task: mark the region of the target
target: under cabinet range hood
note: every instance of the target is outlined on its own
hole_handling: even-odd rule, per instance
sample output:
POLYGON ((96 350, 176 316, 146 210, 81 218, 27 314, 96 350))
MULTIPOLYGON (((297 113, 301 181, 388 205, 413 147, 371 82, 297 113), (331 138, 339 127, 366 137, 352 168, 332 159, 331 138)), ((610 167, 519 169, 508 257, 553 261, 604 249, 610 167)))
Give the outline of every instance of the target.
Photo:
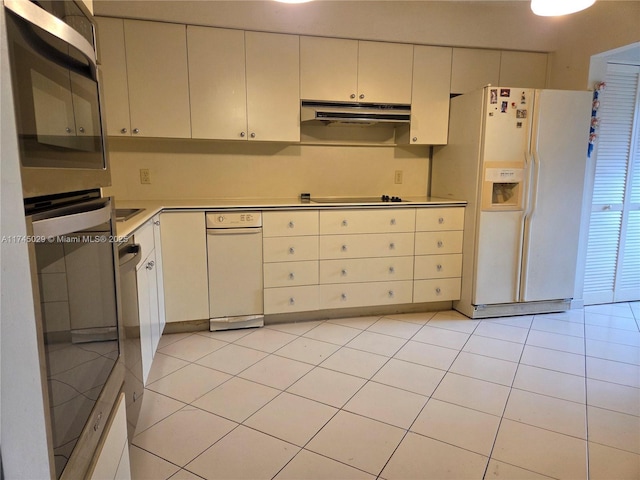
POLYGON ((362 126, 382 124, 410 124, 411 105, 396 104, 350 103, 328 102, 301 101, 301 122, 305 124, 328 125, 358 125, 362 126))

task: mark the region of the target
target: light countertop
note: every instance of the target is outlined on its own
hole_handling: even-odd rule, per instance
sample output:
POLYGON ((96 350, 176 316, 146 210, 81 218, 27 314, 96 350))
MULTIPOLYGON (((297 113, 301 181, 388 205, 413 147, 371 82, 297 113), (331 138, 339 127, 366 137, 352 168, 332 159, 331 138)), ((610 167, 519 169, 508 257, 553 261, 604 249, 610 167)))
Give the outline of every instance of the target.
POLYGON ((402 202, 380 202, 317 203, 306 201, 302 201, 298 198, 224 199, 214 198, 186 199, 174 200, 170 199, 160 200, 115 200, 116 208, 142 208, 141 212, 125 221, 117 221, 117 235, 121 237, 127 236, 145 223, 156 214, 162 211, 176 211, 180 210, 197 211, 232 210, 270 210, 303 209, 322 210, 340 208, 385 208, 392 206, 396 208, 458 206, 466 205, 465 201, 424 196, 422 197, 404 197, 402 202))

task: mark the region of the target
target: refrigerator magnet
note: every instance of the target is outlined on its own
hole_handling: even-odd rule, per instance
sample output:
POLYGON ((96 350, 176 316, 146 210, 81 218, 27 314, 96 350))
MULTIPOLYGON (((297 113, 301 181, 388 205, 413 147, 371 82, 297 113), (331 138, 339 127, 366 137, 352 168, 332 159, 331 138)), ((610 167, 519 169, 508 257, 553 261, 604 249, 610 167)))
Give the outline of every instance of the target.
POLYGON ((497 104, 498 100, 498 98, 497 89, 491 89, 490 92, 490 104, 497 104))
POLYGON ((501 113, 506 113, 508 109, 508 102, 506 101, 502 101, 501 106, 501 113))
POLYGON ((506 88, 502 88, 504 89, 500 89, 500 97, 510 97, 510 89, 506 88))
POLYGON ((527 110, 525 109, 517 109, 516 112, 516 118, 527 118, 527 110))

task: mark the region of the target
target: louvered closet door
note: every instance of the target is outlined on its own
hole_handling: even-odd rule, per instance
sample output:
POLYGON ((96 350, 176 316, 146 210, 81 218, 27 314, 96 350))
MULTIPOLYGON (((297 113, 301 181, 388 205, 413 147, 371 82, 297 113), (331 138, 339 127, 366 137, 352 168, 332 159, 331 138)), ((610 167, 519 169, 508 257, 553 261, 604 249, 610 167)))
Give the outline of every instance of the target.
POLYGON ((639 85, 640 67, 636 66, 610 64, 607 69, 606 88, 600 97, 598 140, 594 151, 595 159, 595 172, 583 293, 585 304, 592 304, 634 300, 640 299, 640 104, 639 85))

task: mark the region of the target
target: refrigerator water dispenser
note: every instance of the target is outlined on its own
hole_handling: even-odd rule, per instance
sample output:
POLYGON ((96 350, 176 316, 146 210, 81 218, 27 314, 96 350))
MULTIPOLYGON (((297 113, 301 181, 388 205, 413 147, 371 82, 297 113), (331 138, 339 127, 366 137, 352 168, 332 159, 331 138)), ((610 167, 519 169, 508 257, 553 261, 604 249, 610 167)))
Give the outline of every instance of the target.
POLYGON ((524 172, 524 166, 519 162, 487 162, 484 169, 484 179, 482 193, 482 210, 486 211, 522 210, 523 206, 524 172))

